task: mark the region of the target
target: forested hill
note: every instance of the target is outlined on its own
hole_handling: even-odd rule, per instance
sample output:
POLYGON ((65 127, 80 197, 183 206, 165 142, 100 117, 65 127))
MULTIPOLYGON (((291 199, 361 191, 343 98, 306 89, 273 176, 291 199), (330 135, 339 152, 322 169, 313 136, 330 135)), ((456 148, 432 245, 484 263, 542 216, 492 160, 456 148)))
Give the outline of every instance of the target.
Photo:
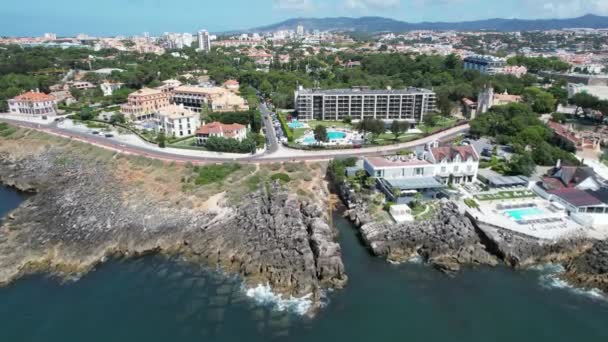
POLYGON ((268 32, 285 29, 294 29, 300 24, 308 30, 335 31, 354 31, 371 33, 384 31, 399 32, 414 30, 455 30, 468 31, 485 30, 508 31, 519 31, 542 30, 572 28, 608 28, 608 17, 598 16, 589 14, 578 18, 558 19, 532 19, 528 20, 518 19, 493 19, 459 22, 428 22, 410 23, 382 17, 372 17, 350 18, 346 17, 332 18, 295 18, 271 25, 247 30, 251 32, 268 32))

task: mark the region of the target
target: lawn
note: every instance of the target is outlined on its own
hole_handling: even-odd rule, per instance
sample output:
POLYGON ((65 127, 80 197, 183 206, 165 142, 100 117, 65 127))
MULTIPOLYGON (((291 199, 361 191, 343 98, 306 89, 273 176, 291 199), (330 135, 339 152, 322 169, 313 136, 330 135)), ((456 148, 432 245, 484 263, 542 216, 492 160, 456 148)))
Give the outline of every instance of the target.
POLYGON ((537 196, 530 190, 522 190, 520 191, 501 191, 497 193, 483 194, 479 194, 475 196, 476 199, 482 201, 506 200, 512 199, 525 198, 532 198, 537 196))
POLYGON ((294 139, 297 140, 303 137, 305 134, 309 129, 305 128, 298 128, 296 129, 292 129, 294 135, 294 139))
POLYGON ((312 120, 307 122, 311 129, 313 129, 318 125, 320 125, 328 127, 342 128, 351 129, 353 128, 352 124, 348 124, 341 121, 318 121, 312 120))

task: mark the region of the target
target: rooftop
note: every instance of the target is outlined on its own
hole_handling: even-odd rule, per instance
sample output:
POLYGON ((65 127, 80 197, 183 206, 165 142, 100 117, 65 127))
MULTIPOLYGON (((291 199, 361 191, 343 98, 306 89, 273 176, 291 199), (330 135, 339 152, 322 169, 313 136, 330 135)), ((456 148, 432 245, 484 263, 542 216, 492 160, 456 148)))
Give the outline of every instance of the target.
POLYGON ((470 157, 475 161, 479 160, 478 154, 473 146, 469 145, 467 146, 447 146, 439 147, 431 149, 431 153, 436 161, 439 162, 447 158, 450 161, 459 156, 462 161, 466 160, 470 157))
POLYGON ((186 108, 181 105, 169 105, 169 106, 158 109, 158 115, 166 117, 170 119, 189 118, 195 117, 199 115, 199 114, 191 110, 186 108))
POLYGON ((130 94, 129 97, 134 96, 138 96, 157 95, 164 94, 162 91, 154 89, 148 88, 142 88, 130 94))
POLYGON ((444 188, 447 186, 434 177, 411 177, 407 178, 392 180, 383 180, 386 182, 393 188, 397 187, 402 190, 409 190, 432 189, 439 189, 444 188))
POLYGON ((200 127, 195 134, 199 135, 222 134, 227 137, 235 136, 237 132, 246 128, 244 125, 238 124, 223 124, 219 122, 213 122, 200 127))
POLYGON ((375 90, 363 88, 356 88, 352 89, 302 89, 298 90, 298 94, 327 95, 357 95, 361 94, 363 95, 367 94, 372 95, 384 95, 393 94, 397 95, 406 94, 434 94, 434 92, 430 90, 421 88, 390 89, 385 89, 375 90))
POLYGON ((46 93, 30 91, 32 92, 27 92, 22 94, 15 97, 14 100, 19 101, 50 101, 55 100, 55 97, 51 95, 44 94, 46 93))
POLYGON ((599 199, 594 196, 589 192, 574 188, 566 188, 550 191, 548 192, 560 198, 576 207, 594 206, 598 206, 604 203, 599 199))
POLYGON ((370 157, 366 158, 368 162, 373 166, 377 168, 379 167, 384 168, 388 168, 393 167, 397 168, 409 166, 417 166, 432 165, 428 161, 415 158, 410 158, 405 156, 403 157, 392 157, 395 159, 391 159, 382 157, 370 157))

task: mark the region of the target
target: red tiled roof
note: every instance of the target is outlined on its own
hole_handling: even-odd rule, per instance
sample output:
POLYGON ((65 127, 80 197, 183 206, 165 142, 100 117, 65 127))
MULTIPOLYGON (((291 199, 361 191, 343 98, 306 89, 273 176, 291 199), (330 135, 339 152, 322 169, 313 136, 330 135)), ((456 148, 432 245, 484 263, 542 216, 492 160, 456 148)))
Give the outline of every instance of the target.
POLYGON ((245 126, 237 123, 233 124, 223 124, 219 122, 212 122, 201 127, 196 131, 197 135, 222 134, 227 137, 233 137, 237 135, 237 132, 246 128, 245 126))
POLYGON ((55 100, 54 96, 39 92, 27 92, 22 94, 15 97, 14 100, 21 101, 50 101, 55 100))
POLYGON ((239 85, 239 82, 235 80, 228 80, 224 82, 224 85, 239 85))
POLYGON ((548 124, 550 128, 554 131, 554 133, 563 138, 570 141, 576 145, 579 145, 581 141, 580 139, 576 137, 574 133, 570 132, 566 127, 556 122, 550 121, 548 124))
POLYGON ((474 161, 478 161, 478 156, 475 150, 472 146, 445 146, 431 149, 431 153, 438 163, 447 158, 450 162, 458 155, 460 155, 461 160, 466 161, 470 157, 472 157, 474 161))

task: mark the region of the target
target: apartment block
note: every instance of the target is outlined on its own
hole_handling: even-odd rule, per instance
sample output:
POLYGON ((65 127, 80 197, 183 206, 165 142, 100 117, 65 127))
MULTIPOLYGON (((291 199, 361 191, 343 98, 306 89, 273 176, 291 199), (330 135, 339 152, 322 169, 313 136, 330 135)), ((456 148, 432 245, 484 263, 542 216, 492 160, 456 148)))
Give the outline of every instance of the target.
POLYGON ((300 120, 342 120, 347 117, 351 117, 355 121, 367 118, 381 119, 387 121, 397 120, 410 122, 414 125, 420 123, 425 115, 436 110, 436 96, 433 91, 419 88, 409 88, 397 90, 388 89, 384 90, 371 90, 366 87, 357 87, 350 89, 335 89, 331 90, 309 89, 300 88, 295 93, 295 106, 300 120))

